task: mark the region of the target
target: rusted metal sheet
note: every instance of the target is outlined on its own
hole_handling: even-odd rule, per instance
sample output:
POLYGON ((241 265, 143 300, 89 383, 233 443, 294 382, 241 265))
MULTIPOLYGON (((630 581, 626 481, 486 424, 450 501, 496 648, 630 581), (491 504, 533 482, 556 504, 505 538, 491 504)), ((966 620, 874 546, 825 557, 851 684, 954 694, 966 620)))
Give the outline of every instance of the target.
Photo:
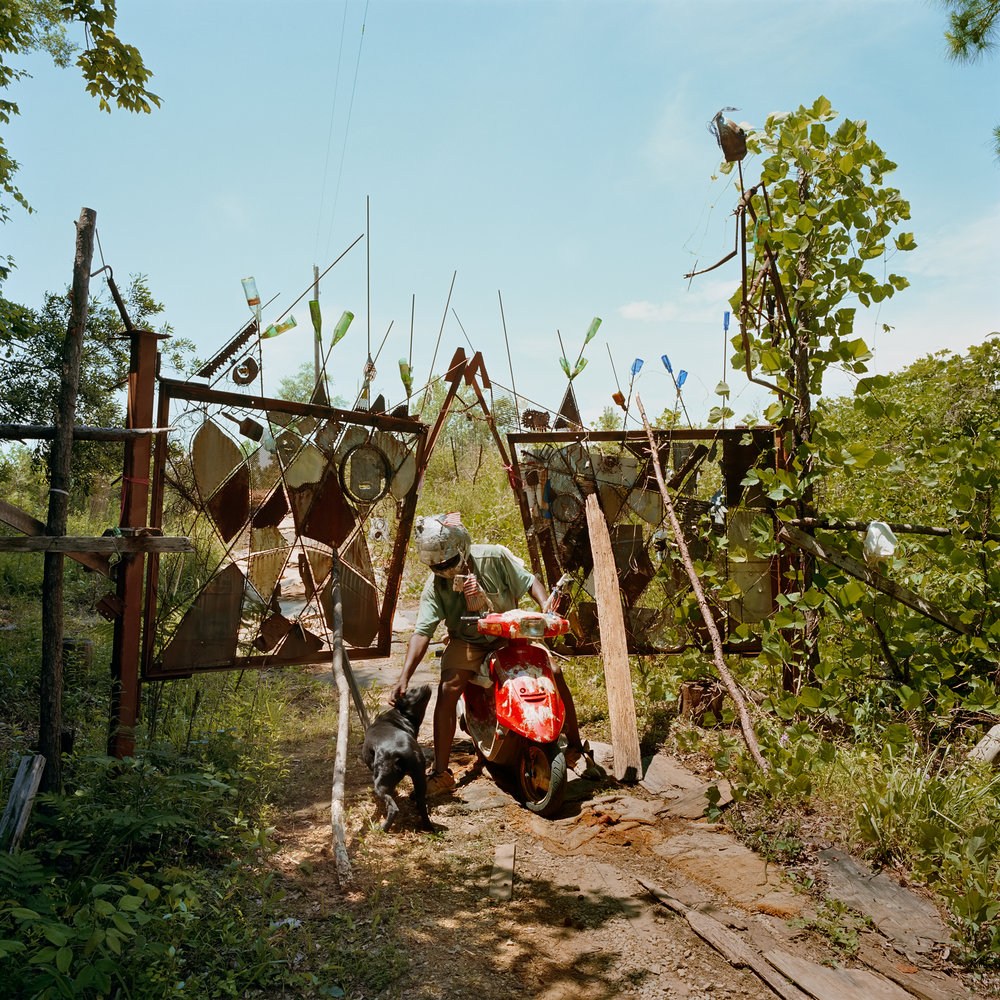
POLYGON ((299 535, 336 548, 348 537, 357 522, 355 512, 344 496, 335 469, 328 467, 318 483, 310 482, 298 487, 288 486, 288 492, 297 531, 299 535))
POLYGON ((294 624, 278 612, 262 622, 257 636, 253 641, 253 646, 262 652, 270 652, 288 633, 294 624))
POLYGON ((338 471, 341 485, 344 492, 351 501, 360 505, 369 505, 375 503, 388 492, 392 474, 390 463, 384 452, 369 442, 357 446, 345 454, 338 471))
POLYGON ((265 605, 270 604, 275 595, 275 589, 287 562, 290 549, 286 547, 251 553, 249 557, 247 574, 249 581, 265 605))
POLYGON ((285 432, 275 441, 284 469, 284 483, 291 490, 318 484, 328 469, 327 459, 321 451, 313 445, 309 444, 302 445, 298 437, 285 432), (283 439, 286 447, 281 446, 283 439))
POLYGON ((192 465, 196 486, 204 503, 244 460, 243 452, 234 440, 230 437, 212 420, 206 420, 195 434, 191 447, 192 465))
POLYGON ((618 524, 612 527, 610 532, 612 547, 619 579, 619 585, 627 606, 633 606, 646 589, 655 572, 647 550, 642 525, 618 524))
POLYGON ((351 540, 342 553, 340 569, 344 624, 344 634, 346 641, 353 645, 363 646, 369 644, 377 634, 379 622, 378 603, 378 593, 373 578, 373 570, 370 555, 364 535, 359 532, 351 540))
POLYGON ((373 442, 387 457, 391 469, 390 492, 395 499, 400 500, 413 489, 416 477, 416 461, 413 448, 406 445, 397 437, 391 434, 379 431, 374 434, 373 442))
POLYGON ((275 660, 288 664, 307 661, 324 647, 323 639, 308 630, 300 622, 292 624, 285 639, 280 646, 274 656, 275 660))
POLYGON ((211 518, 224 542, 228 543, 245 527, 250 515, 250 469, 244 461, 236 470, 208 500, 206 506, 211 518))
POLYGON ((277 529, 289 512, 290 508, 284 489, 278 487, 253 514, 251 520, 252 529, 277 529))
MULTIPOLYGON (((255 397, 172 380, 161 380, 161 427, 169 427, 171 449, 157 468, 156 509, 150 516, 161 524, 165 482, 175 488, 172 504, 187 503, 194 514, 205 512, 230 546, 223 567, 182 617, 173 636, 164 636, 164 659, 151 641, 143 663, 149 679, 184 675, 197 671, 319 661, 329 654, 319 620, 323 612, 321 596, 330 579, 335 550, 341 549, 346 635, 352 656, 386 655, 391 637, 390 625, 416 503, 417 467, 425 455, 427 427, 416 419, 255 397), (178 457, 178 445, 189 450, 196 488, 186 489, 188 464, 178 457), (377 578, 368 546, 369 535, 380 556, 377 578), (287 561, 297 554, 302 586, 287 561), (234 423, 242 437, 227 434, 229 423, 234 423)), ((174 586, 159 587, 159 562, 151 571, 145 622, 149 632, 156 620, 171 622, 169 603, 177 594, 174 586)))
POLYGON ((330 553, 310 547, 306 550, 313 582, 317 589, 323 587, 332 569, 333 559, 330 553))
POLYGON ((230 563, 203 588, 187 612, 160 657, 160 666, 163 672, 175 673, 201 666, 231 662, 235 655, 244 593, 245 578, 238 566, 230 563))
POLYGON ((743 508, 730 512, 728 527, 730 553, 744 550, 747 558, 730 562, 730 578, 741 588, 742 596, 729 604, 730 612, 737 622, 752 623, 763 621, 769 617, 774 607, 774 597, 772 593, 771 562, 769 558, 755 557, 755 548, 751 535, 753 520, 764 512, 753 508, 743 508))

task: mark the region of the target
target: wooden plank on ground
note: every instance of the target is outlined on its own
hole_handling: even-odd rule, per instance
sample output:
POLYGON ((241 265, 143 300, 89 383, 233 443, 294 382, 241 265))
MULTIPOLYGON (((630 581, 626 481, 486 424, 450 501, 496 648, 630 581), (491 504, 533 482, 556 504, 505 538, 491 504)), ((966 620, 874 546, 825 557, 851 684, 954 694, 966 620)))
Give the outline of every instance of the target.
POLYGON ((830 967, 821 965, 780 950, 765 953, 767 961, 817 1000, 913 1000, 906 990, 876 974, 866 970, 830 967))
POLYGON ((824 865, 829 895, 870 918, 879 931, 914 961, 926 963, 936 948, 950 944, 950 936, 935 906, 897 884, 885 873, 874 873, 866 866, 839 850, 829 849, 818 854, 824 865))
POLYGON ((753 949, 737 934, 709 915, 689 908, 655 884, 639 878, 639 882, 661 903, 684 917, 694 932, 716 950, 735 968, 747 968, 764 981, 773 992, 784 1000, 809 1000, 805 994, 776 970, 764 957, 753 949))
POLYGON ((642 765, 628 656, 627 642, 615 561, 608 528, 596 494, 591 494, 586 500, 586 513, 594 567, 593 571, 602 655, 606 681, 614 758, 613 771, 618 781, 635 781, 642 774, 642 765))
POLYGON ((629 889, 618 870, 611 865, 598 862, 595 867, 603 883, 608 896, 613 899, 627 919, 631 929, 639 936, 643 934, 654 935, 658 929, 650 907, 645 900, 639 900, 629 889))
MULTIPOLYGON (((0 499, 0 520, 26 535, 34 536, 44 534, 46 530, 46 524, 16 506, 0 499)), ((72 559, 81 564, 106 576, 110 577, 111 571, 107 557, 91 553, 76 552, 66 554, 72 559)))
POLYGON ((21 758, 4 813, 0 822, 0 850, 15 851, 19 845, 25 831, 37 791, 40 784, 45 764, 45 758, 40 755, 30 754, 21 758))
POLYGON ((954 977, 932 970, 923 970, 903 959, 894 952, 887 953, 879 944, 875 943, 876 935, 872 934, 863 937, 857 956, 859 960, 882 975, 903 987, 906 991, 918 1000, 971 1000, 971 996, 961 981, 954 977))
POLYGON ((816 557, 831 563, 877 590, 887 594, 899 602, 944 625, 956 633, 971 634, 971 629, 955 615, 934 606, 915 593, 889 579, 848 554, 823 544, 810 535, 790 525, 782 525, 779 530, 779 538, 816 557))
POLYGON ((491 873, 488 890, 489 897, 501 901, 508 901, 512 898, 514 869, 516 852, 516 845, 512 843, 497 845, 495 851, 494 866, 491 873))

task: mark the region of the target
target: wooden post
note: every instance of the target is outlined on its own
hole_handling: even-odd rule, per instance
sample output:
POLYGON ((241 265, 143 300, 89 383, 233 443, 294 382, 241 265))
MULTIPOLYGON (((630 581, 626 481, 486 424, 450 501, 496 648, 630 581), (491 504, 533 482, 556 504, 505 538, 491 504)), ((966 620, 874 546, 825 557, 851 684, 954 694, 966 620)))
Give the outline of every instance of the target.
MULTIPOLYGON (((77 226, 70 315, 63 352, 61 387, 55 421, 57 432, 50 455, 49 468, 50 486, 48 516, 46 530, 48 535, 64 535, 66 530, 72 459, 73 426, 75 421, 82 346, 89 308, 89 279, 93 253, 96 212, 83 207, 77 226)), ((61 758, 62 703, 63 587, 64 554, 49 552, 44 557, 42 606, 42 661, 40 686, 39 749, 46 763, 41 787, 46 791, 60 791, 62 783, 61 758)))
POLYGON ((626 632, 614 556, 607 524, 595 493, 586 499, 586 513, 594 566, 593 570, 601 646, 608 698, 614 761, 614 775, 619 780, 636 781, 641 775, 641 756, 628 657, 626 632))
MULTIPOLYGON (((123 605, 123 612, 115 621, 111 666, 112 682, 108 750, 109 755, 121 758, 133 754, 135 747, 135 728, 139 714, 139 671, 144 568, 145 554, 138 552, 123 558, 118 571, 117 594, 123 605)), ((126 428, 147 428, 152 425, 158 343, 165 335, 134 328, 128 333, 131 343, 126 422, 126 428)), ((126 442, 122 483, 122 504, 120 524, 123 529, 147 527, 150 464, 153 436, 145 435, 126 442)))

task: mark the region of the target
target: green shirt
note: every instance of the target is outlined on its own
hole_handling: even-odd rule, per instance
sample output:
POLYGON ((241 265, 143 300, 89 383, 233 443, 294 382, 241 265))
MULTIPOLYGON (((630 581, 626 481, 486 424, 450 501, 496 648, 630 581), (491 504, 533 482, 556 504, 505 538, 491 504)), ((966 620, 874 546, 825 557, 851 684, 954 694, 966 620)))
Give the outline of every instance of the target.
MULTIPOLYGON (((477 578, 479 586, 497 612, 510 611, 517 607, 523 595, 529 591, 535 578, 525 567, 523 562, 504 546, 489 544, 471 545, 465 571, 473 573, 477 578)), ((431 639, 440 622, 445 620, 449 635, 477 645, 492 646, 497 642, 496 637, 481 635, 476 629, 475 623, 463 623, 460 618, 473 614, 467 610, 464 594, 453 591, 453 580, 440 577, 432 573, 428 577, 421 595, 416 625, 413 632, 431 639)))

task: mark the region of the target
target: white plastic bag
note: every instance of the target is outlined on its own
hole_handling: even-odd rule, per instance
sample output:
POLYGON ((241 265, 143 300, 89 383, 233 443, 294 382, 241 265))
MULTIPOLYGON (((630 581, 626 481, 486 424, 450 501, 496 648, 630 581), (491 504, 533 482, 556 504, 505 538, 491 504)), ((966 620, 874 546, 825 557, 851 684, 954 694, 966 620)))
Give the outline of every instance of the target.
POLYGON ((868 563, 874 563, 889 559, 895 551, 897 543, 897 538, 885 522, 870 522, 864 541, 863 549, 865 558, 868 563))

